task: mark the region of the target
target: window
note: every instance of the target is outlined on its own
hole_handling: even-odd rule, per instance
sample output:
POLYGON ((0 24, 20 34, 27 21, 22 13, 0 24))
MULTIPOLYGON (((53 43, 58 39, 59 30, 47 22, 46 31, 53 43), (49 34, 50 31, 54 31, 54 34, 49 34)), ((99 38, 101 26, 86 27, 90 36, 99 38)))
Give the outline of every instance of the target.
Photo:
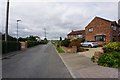
POLYGON ((120 28, 119 26, 119 30, 120 32, 120 28))
POLYGON ((68 36, 71 37, 71 35, 68 36))
POLYGON ((73 36, 76 37, 76 35, 73 36))
POLYGON ((96 36, 95 39, 97 41, 105 41, 105 36, 96 36))
POLYGON ((113 30, 116 31, 116 26, 113 26, 113 30))
POLYGON ((89 32, 93 32, 93 28, 89 28, 89 32))
POLYGON ((113 36, 113 42, 117 41, 116 40, 116 36, 113 36))
POLYGON ((79 38, 82 38, 82 35, 78 35, 79 38))

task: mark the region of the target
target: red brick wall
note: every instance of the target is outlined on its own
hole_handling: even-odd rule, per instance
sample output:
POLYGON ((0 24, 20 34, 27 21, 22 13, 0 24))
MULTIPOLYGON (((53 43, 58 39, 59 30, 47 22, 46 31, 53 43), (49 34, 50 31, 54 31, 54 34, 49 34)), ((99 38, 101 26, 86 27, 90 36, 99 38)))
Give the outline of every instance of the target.
MULTIPOLYGON (((106 34, 106 38, 105 42, 99 41, 98 44, 100 43, 101 44, 107 43, 111 42, 111 34, 112 36, 111 29, 111 22, 106 21, 102 19, 95 17, 97 18, 95 18, 90 22, 92 23, 89 23, 87 27, 85 29, 85 33, 86 37, 85 35, 85 40, 91 40, 95 41, 95 35, 98 34, 106 34), (93 32, 89 32, 89 28, 93 28, 93 32)), ((118 39, 118 28, 117 26, 117 31, 113 31, 113 35, 116 36, 117 36, 117 41, 118 39)))

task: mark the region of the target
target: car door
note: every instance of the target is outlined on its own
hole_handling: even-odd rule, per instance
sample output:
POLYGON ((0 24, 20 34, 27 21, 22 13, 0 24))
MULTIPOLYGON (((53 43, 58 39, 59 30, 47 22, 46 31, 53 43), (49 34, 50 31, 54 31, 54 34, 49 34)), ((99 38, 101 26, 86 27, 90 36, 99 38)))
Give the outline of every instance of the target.
POLYGON ((84 41, 84 42, 83 46, 87 46, 87 41, 84 41))

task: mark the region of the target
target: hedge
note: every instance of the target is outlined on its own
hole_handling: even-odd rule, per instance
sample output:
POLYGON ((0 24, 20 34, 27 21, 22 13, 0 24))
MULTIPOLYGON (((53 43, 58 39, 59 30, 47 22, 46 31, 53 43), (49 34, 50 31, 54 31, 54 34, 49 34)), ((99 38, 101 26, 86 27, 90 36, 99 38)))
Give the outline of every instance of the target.
POLYGON ((15 51, 20 50, 21 47, 19 41, 18 44, 17 43, 16 41, 8 41, 7 50, 6 49, 6 42, 4 41, 2 41, 2 54, 11 52, 15 51), (18 45, 18 48, 17 50, 17 44, 18 45))
POLYGON ((47 44, 48 42, 49 41, 41 40, 40 42, 34 41, 27 41, 28 43, 28 48, 31 47, 41 44, 47 44))

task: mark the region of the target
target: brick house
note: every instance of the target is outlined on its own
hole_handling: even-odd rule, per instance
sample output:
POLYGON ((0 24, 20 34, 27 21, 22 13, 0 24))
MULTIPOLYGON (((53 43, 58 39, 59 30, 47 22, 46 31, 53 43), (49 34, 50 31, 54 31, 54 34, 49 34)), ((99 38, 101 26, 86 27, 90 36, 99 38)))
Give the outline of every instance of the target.
POLYGON ((119 24, 116 23, 116 21, 110 21, 99 17, 95 17, 85 28, 85 33, 86 37, 85 35, 85 40, 92 40, 98 42, 98 44, 104 44, 102 45, 107 44, 108 44, 108 43, 116 41, 120 41, 120 28, 119 24))
POLYGON ((85 38, 85 30, 81 30, 75 31, 71 30, 73 31, 71 32, 67 35, 67 38, 71 39, 84 38, 85 38))

